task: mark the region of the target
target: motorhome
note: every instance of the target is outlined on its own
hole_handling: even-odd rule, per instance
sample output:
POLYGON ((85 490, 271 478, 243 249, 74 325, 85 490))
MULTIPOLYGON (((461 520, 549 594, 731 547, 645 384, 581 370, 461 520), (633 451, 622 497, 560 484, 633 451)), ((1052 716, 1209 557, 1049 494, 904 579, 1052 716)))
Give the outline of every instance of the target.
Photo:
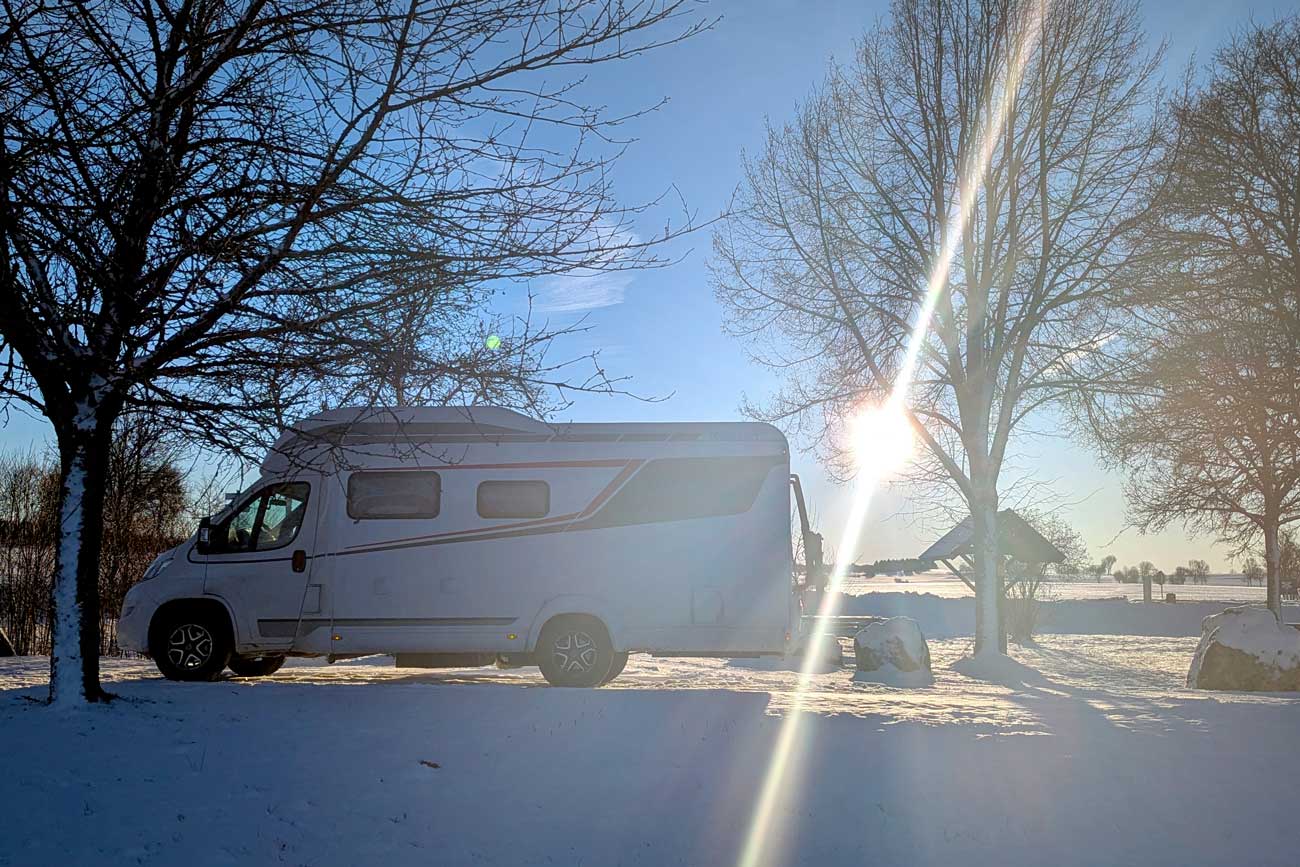
POLYGON ((238 676, 270 674, 289 656, 395 655, 400 665, 536 664, 551 684, 592 687, 616 677, 632 651, 664 655, 737 656, 783 654, 798 637, 801 609, 792 571, 790 451, 781 431, 761 423, 592 423, 552 425, 503 408, 338 409, 309 417, 284 433, 263 461, 259 478, 219 514, 203 521, 194 537, 159 557, 126 597, 117 632, 121 646, 150 654, 166 677, 187 680, 216 679, 227 666, 238 676))

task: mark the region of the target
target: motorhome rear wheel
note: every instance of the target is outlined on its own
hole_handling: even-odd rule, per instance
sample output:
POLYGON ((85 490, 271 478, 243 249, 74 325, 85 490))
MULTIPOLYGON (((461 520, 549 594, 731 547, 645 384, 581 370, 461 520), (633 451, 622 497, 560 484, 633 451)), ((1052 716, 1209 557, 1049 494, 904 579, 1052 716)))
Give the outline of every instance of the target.
POLYGON ((277 656, 256 657, 232 656, 228 664, 231 671, 236 675, 242 677, 256 677, 267 676, 279 670, 285 662, 285 656, 277 656))
POLYGON ((570 615, 554 618, 543 627, 538 642, 536 655, 543 676, 553 686, 590 688, 604 684, 614 665, 614 654, 607 629, 596 618, 570 615))

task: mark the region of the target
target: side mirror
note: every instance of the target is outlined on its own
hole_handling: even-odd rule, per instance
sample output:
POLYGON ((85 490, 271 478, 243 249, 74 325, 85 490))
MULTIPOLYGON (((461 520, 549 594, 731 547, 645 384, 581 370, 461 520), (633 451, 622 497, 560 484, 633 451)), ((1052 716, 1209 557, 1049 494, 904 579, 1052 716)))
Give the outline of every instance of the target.
POLYGON ((202 517, 199 523, 195 548, 196 552, 202 555, 210 553, 211 521, 210 517, 202 517))

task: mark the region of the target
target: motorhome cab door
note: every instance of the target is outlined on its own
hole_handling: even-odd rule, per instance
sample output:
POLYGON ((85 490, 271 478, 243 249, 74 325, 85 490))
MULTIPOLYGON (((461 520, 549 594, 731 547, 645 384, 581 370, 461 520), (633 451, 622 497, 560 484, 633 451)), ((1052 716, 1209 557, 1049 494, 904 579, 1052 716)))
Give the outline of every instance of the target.
POLYGON ((289 649, 295 640, 304 607, 304 595, 309 582, 322 489, 319 476, 270 482, 250 492, 222 522, 212 527, 205 571, 205 593, 225 599, 235 618, 238 643, 265 649, 289 649))

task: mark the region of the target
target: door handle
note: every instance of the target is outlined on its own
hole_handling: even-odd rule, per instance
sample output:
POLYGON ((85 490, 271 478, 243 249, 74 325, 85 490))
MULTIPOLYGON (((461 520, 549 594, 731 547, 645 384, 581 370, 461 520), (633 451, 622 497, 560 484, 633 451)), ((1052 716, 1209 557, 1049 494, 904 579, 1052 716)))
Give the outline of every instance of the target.
POLYGON ((307 558, 305 550, 299 549, 293 551, 291 560, 292 570, 297 573, 305 572, 307 558))

